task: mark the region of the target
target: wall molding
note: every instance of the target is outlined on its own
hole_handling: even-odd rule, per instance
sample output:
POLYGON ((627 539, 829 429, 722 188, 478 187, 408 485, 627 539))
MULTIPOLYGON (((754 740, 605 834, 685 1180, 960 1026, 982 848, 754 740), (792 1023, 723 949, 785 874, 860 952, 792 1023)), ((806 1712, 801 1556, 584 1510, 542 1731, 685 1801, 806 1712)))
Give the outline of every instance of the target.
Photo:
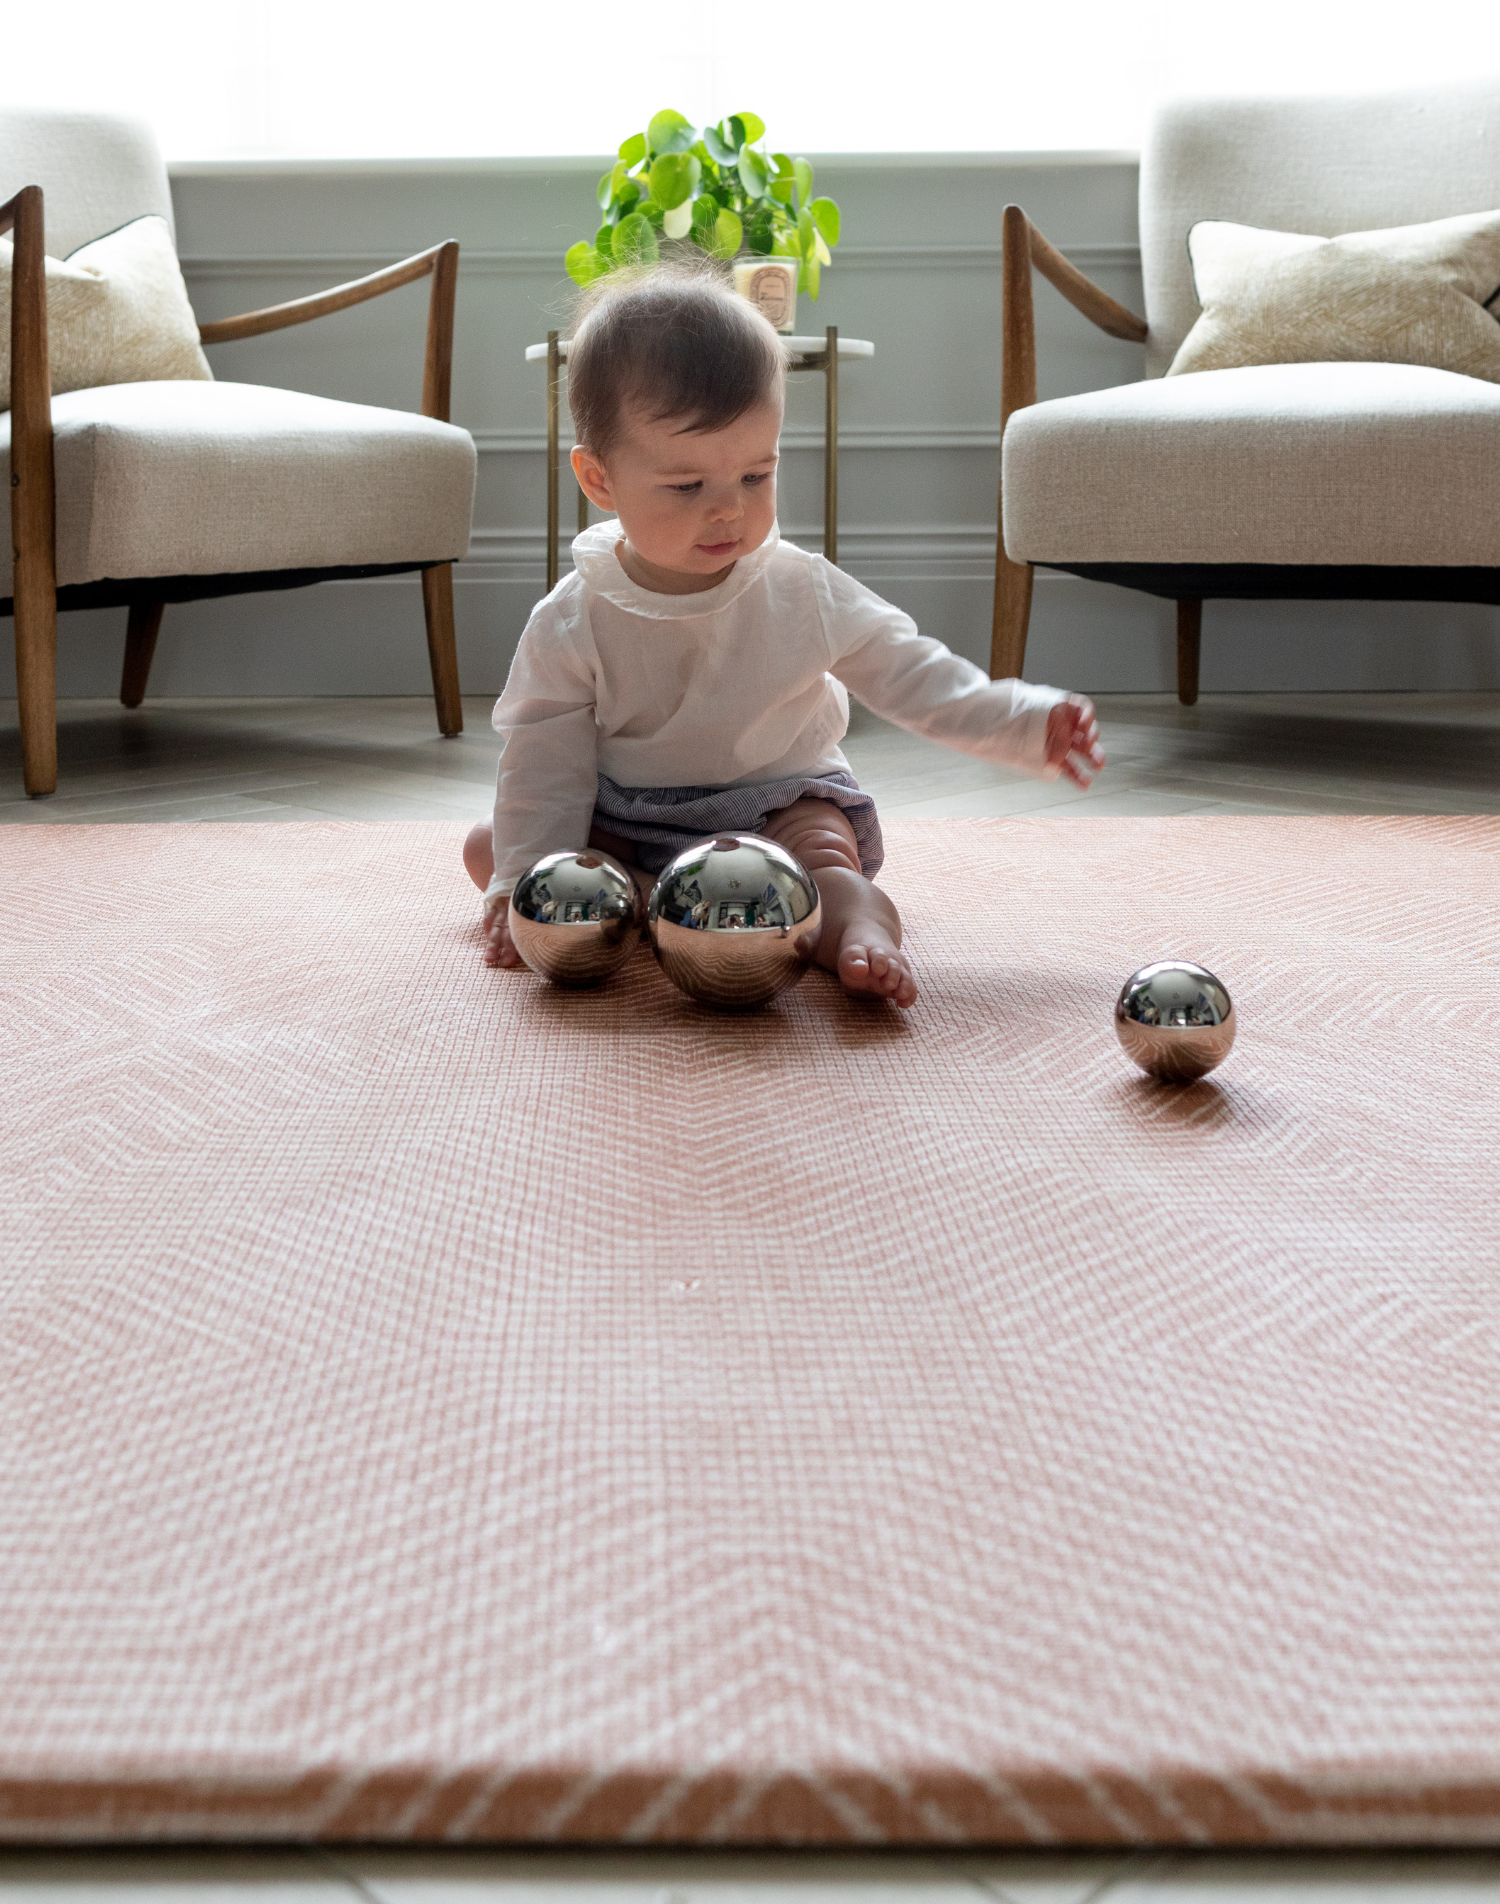
MULTIPOLYGON (((179 260, 185 275, 205 281, 328 275, 341 279, 363 276, 400 260, 391 253, 327 252, 238 254, 230 253, 182 254, 179 260)), ((999 244, 913 245, 846 245, 839 248, 835 264, 857 268, 911 270, 1000 269, 1002 254, 999 244)), ((549 275, 563 278, 561 248, 495 249, 465 248, 460 255, 461 276, 549 275)), ((1139 268, 1139 245, 1076 243, 1058 247, 1083 270, 1139 268)))
MULTIPOLYGON (((950 425, 841 426, 838 437, 841 454, 857 451, 979 450, 997 454, 1000 440, 998 421, 990 424, 950 425)), ((475 429, 470 432, 481 455, 542 454, 546 449, 545 431, 531 428, 500 429, 475 429)), ((781 449, 822 453, 824 439, 820 428, 791 428, 782 430, 781 449)))

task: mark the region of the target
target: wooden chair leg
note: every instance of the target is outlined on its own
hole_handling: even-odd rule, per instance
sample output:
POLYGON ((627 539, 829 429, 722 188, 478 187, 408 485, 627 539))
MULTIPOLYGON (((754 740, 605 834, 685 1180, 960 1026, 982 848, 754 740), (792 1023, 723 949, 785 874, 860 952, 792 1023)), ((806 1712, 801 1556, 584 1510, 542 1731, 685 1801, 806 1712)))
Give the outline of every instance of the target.
POLYGON ((1177 691, 1180 704, 1193 706, 1198 698, 1199 682, 1202 614, 1202 599, 1180 599, 1177 603, 1177 691))
POLYGON ((29 797, 55 793, 57 782, 56 658, 57 609, 55 587, 24 584, 21 563, 17 561, 14 585, 14 631, 24 786, 29 797))
POLYGON ((1018 677, 1023 674, 1031 608, 1034 573, 1031 565, 1012 562, 1001 548, 997 556, 990 667, 991 677, 996 679, 1018 677))
POLYGON ((422 571, 422 587, 428 646, 439 729, 444 736, 455 736, 463 731, 463 717, 456 652, 453 594, 452 564, 444 563, 422 571))
POLYGON ((121 703, 128 708, 138 708, 143 701, 165 606, 162 602, 138 603, 130 605, 120 692, 121 703))

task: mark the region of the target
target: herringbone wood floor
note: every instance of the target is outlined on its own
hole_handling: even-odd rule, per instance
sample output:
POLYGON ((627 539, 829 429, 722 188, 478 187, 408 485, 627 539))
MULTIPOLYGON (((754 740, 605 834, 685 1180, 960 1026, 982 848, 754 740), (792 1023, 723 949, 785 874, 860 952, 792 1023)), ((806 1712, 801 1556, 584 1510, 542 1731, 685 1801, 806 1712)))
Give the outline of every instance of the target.
MULTIPOLYGON (((1461 695, 1356 694, 1210 697, 1188 710, 1166 696, 1102 696, 1098 703, 1111 764, 1088 794, 1010 776, 889 726, 857 708, 846 749, 856 772, 889 816, 978 816, 1009 813, 1154 816, 1173 813, 1500 813, 1500 693, 1461 695)), ((159 702, 130 713, 111 701, 73 702, 60 709, 60 790, 46 800, 27 800, 22 791, 14 704, 0 704, 0 822, 477 818, 489 807, 497 752, 487 696, 467 698, 465 734, 451 741, 437 736, 430 701, 412 698, 159 702)))

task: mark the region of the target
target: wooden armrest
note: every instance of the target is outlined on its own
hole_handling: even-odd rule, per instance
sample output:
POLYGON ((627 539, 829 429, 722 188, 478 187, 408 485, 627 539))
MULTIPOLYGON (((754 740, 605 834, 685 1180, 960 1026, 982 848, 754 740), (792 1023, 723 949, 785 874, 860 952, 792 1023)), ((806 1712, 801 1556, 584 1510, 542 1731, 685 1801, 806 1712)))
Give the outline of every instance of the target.
POLYGON ((199 326, 200 341, 205 344, 223 343, 260 335, 342 311, 431 274, 432 281, 422 404, 422 414, 447 421, 450 403, 453 320, 459 245, 451 240, 357 280, 305 298, 199 326))
POLYGON ((1146 340, 1148 325, 1088 279, 1042 236, 1019 206, 1009 205, 1004 209, 1002 225, 1003 323, 1002 358, 1002 430, 1013 411, 1036 402, 1036 369, 1032 279, 1033 268, 1041 272, 1070 303, 1106 333, 1135 343, 1146 340))
POLYGON ((1108 334, 1132 342, 1145 342, 1148 330, 1146 322, 1112 298, 1085 276, 1028 221, 1029 247, 1032 265, 1080 312, 1108 334))
MULTIPOLYGON (((1001 436, 1014 412, 1037 402, 1037 387, 1032 270, 1040 271, 1075 308, 1110 335, 1138 343, 1147 337, 1147 324, 1092 283, 1035 229, 1020 206, 1006 205, 1002 221, 1002 297, 1001 436)), ((993 678, 1020 673, 1024 658, 1032 588, 1032 565, 1010 559, 1003 541, 1003 473, 998 518, 991 670, 993 678)))

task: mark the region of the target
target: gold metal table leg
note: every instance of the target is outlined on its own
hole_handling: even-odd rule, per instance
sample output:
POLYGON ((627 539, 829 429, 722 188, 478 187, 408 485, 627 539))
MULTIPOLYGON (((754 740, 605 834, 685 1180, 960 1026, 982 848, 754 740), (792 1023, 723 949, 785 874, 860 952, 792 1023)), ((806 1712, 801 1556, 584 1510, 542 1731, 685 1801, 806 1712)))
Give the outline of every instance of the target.
POLYGON ((826 332, 825 373, 825 484, 824 507, 824 556, 831 564, 838 563, 838 328, 830 325, 826 332))
POLYGON ((557 330, 547 333, 547 538, 546 583, 548 593, 557 585, 559 561, 558 549, 559 531, 559 399, 560 361, 557 330))

